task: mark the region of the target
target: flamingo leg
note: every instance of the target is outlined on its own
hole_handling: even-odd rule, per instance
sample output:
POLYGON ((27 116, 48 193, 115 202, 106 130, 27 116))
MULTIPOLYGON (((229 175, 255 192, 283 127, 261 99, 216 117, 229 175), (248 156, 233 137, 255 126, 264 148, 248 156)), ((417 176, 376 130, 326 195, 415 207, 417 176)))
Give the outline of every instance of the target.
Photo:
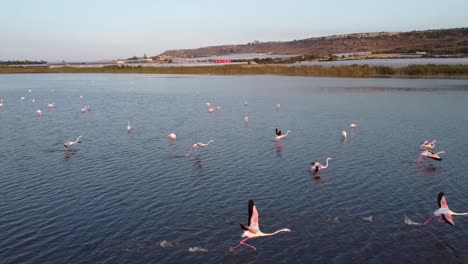
POLYGON ((245 241, 246 241, 251 238, 246 238, 242 240, 241 240, 238 245, 233 248, 231 248, 231 252, 232 251, 236 249, 242 245, 244 245, 250 247, 256 251, 256 248, 253 246, 249 244, 245 243, 245 241))
POLYGON ((439 222, 444 222, 442 215, 439 217, 439 222))
POLYGON ((435 216, 431 216, 430 218, 423 223, 423 225, 427 225, 434 217, 435 216))

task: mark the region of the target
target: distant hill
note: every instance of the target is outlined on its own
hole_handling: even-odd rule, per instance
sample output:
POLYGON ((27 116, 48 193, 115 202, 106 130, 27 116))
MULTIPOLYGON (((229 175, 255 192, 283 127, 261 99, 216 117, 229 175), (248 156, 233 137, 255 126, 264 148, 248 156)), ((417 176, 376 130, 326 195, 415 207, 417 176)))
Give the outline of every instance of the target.
POLYGON ((260 42, 256 41, 251 43, 238 45, 226 45, 205 47, 193 49, 168 50, 159 55, 177 57, 200 57, 216 55, 223 55, 249 53, 294 54, 300 55, 307 54, 327 55, 330 54, 356 52, 391 53, 406 53, 420 51, 424 51, 430 54, 468 54, 468 28, 454 28, 452 29, 446 29, 403 32, 393 32, 361 33, 329 36, 312 38, 282 42, 260 42))

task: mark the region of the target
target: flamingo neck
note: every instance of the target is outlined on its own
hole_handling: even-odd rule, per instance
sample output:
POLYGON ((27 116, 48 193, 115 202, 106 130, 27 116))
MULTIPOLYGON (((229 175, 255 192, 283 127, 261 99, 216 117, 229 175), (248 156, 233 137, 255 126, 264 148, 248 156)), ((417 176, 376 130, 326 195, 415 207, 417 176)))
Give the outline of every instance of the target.
POLYGON ((329 164, 329 158, 326 159, 326 165, 322 168, 327 168, 329 164))
POLYGON ((290 232, 290 229, 284 228, 285 229, 281 229, 276 231, 272 233, 263 233, 263 236, 272 236, 277 234, 281 232, 290 232))
POLYGON ((460 215, 458 216, 468 215, 468 212, 462 213, 457 213, 453 212, 450 214, 455 215, 460 215))
POLYGON ((75 142, 76 144, 82 136, 78 136, 75 142))

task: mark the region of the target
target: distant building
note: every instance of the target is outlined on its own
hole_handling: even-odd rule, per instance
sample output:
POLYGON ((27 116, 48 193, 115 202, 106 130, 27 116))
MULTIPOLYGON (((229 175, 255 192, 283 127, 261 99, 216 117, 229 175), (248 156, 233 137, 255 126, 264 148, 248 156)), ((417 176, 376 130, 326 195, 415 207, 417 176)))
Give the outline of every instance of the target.
POLYGON ((232 63, 232 60, 230 59, 217 59, 219 60, 215 60, 215 63, 221 64, 228 63, 232 63))

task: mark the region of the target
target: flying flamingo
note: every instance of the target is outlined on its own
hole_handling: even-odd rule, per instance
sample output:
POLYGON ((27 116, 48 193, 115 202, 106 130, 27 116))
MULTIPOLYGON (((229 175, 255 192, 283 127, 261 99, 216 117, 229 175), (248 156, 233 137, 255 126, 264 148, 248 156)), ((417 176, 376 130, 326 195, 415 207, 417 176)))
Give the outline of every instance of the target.
POLYGON ((342 131, 341 134, 342 139, 345 140, 347 139, 347 132, 346 131, 342 131))
POLYGON ((282 134, 281 130, 279 130, 276 128, 275 132, 277 136, 275 137, 274 141, 278 141, 283 138, 287 136, 289 132, 292 132, 289 130, 285 133, 287 134, 282 134))
POLYGON ((444 221, 449 224, 453 226, 455 226, 452 216, 453 215, 468 215, 468 211, 467 213, 457 213, 450 210, 446 201, 445 197, 444 192, 439 192, 437 200, 439 208, 433 212, 434 216, 432 216, 422 225, 427 225, 434 217, 435 216, 439 216, 439 222, 443 222, 444 221))
POLYGON ((187 152, 186 156, 189 156, 191 153, 193 149, 198 149, 198 148, 207 146, 212 142, 214 142, 214 140, 210 140, 205 144, 201 142, 200 142, 193 144, 193 145, 190 149, 188 153, 187 152))
POLYGON ((249 216, 248 221, 248 226, 242 225, 244 224, 240 224, 241 228, 245 232, 240 236, 242 237, 246 237, 246 238, 240 241, 238 245, 231 249, 232 251, 238 248, 239 246, 244 245, 250 247, 254 250, 256 251, 255 247, 244 242, 251 238, 252 238, 268 236, 272 236, 278 233, 283 232, 291 232, 291 230, 287 228, 281 229, 275 232, 271 233, 263 233, 259 228, 259 217, 258 212, 254 203, 253 200, 249 200, 248 207, 249 216))
POLYGON ((82 143, 78 140, 82 137, 81 135, 77 137, 76 141, 69 141, 64 143, 64 150, 66 150, 71 146, 77 143, 82 143))
POLYGON ((418 161, 421 161, 423 157, 431 158, 432 159, 441 161, 443 159, 438 155, 446 152, 442 151, 435 153, 429 150, 424 150, 420 155, 418 161))
POLYGON ((351 129, 357 128, 357 124, 353 123, 351 123, 350 126, 351 129))
POLYGON ((432 141, 425 140, 421 145, 420 147, 422 150, 425 149, 430 149, 428 148, 433 149, 435 147, 435 143, 437 142, 436 140, 432 140, 432 141))
POLYGON ((318 171, 324 169, 328 168, 329 164, 328 161, 333 159, 330 157, 329 156, 326 160, 326 165, 324 166, 317 161, 315 161, 314 163, 310 163, 314 165, 310 168, 310 170, 311 172, 318 173, 318 171))
POLYGON ((131 132, 132 128, 132 126, 131 126, 129 121, 128 120, 127 131, 130 132, 131 132))

